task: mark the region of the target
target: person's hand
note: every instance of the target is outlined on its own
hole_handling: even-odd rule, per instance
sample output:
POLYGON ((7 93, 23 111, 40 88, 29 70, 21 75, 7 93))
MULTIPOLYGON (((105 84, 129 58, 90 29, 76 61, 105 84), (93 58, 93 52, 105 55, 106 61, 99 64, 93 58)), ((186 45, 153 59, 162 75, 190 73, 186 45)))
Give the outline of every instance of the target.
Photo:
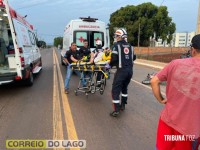
POLYGON ((162 101, 158 101, 162 104, 166 104, 167 103, 167 99, 163 99, 162 101))
POLYGON ((108 64, 106 64, 105 67, 106 69, 110 69, 112 67, 108 64))
POLYGON ((71 65, 72 64, 68 63, 68 66, 71 67, 71 65))

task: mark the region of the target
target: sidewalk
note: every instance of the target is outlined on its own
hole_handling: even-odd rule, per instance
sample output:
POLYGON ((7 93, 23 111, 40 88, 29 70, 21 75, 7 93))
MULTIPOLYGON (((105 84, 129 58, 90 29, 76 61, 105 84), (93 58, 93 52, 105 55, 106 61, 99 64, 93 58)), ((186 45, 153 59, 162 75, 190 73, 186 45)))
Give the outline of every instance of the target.
POLYGON ((158 69, 163 69, 165 65, 166 67, 167 63, 165 63, 153 61, 142 59, 136 59, 134 62, 134 64, 147 66, 148 67, 152 67, 158 69))

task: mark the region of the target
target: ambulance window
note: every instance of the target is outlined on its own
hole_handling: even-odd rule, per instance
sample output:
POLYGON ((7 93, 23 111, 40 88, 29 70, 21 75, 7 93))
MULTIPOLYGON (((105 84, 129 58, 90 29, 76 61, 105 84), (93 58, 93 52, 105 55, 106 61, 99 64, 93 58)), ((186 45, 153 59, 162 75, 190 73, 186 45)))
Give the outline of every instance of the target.
POLYGON ((74 41, 77 45, 79 47, 84 45, 83 42, 85 39, 89 39, 87 37, 87 31, 75 31, 74 33, 75 37, 74 35, 74 41))
POLYGON ((29 30, 29 35, 32 45, 35 45, 36 41, 35 43, 35 38, 34 34, 30 31, 29 30))
POLYGON ((91 48, 95 48, 96 46, 96 42, 97 40, 101 40, 102 42, 102 48, 104 45, 104 36, 103 32, 93 31, 92 31, 90 35, 90 38, 91 48))
POLYGON ((0 47, 1 45, 0 54, 1 52, 2 46, 1 46, 3 43, 4 47, 4 53, 8 53, 6 51, 6 46, 9 46, 9 42, 10 38, 12 41, 11 33, 9 36, 10 25, 9 27, 8 17, 4 14, 6 14, 6 10, 3 8, 1 8, 0 15, 0 47))

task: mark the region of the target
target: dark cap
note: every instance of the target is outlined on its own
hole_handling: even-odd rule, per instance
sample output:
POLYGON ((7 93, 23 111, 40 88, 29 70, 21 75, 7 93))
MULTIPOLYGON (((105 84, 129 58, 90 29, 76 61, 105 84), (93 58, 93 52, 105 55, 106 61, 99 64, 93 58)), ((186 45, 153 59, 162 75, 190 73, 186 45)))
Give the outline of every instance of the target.
POLYGON ((195 47, 193 48, 198 49, 200 50, 200 34, 196 35, 192 38, 191 44, 191 47, 195 47))

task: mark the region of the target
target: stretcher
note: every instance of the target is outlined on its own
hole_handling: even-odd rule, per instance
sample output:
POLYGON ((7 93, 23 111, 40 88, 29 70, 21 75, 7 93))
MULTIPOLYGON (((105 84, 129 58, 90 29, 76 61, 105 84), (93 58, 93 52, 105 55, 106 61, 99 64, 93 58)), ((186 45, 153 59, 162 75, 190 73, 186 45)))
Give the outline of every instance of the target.
POLYGON ((103 62, 99 62, 94 64, 89 62, 85 62, 79 61, 76 63, 72 63, 71 66, 72 70, 75 70, 80 71, 81 75, 80 77, 78 86, 76 90, 74 91, 76 96, 78 95, 78 92, 84 92, 87 97, 89 93, 95 94, 98 90, 102 96, 102 93, 103 95, 105 89, 106 83, 106 79, 108 78, 109 74, 109 70, 110 69, 106 68, 107 61, 103 62), (85 82, 85 85, 82 85, 83 82, 85 82))

